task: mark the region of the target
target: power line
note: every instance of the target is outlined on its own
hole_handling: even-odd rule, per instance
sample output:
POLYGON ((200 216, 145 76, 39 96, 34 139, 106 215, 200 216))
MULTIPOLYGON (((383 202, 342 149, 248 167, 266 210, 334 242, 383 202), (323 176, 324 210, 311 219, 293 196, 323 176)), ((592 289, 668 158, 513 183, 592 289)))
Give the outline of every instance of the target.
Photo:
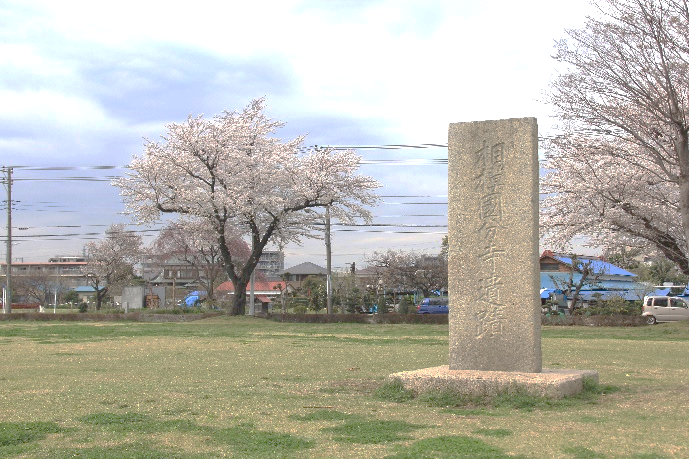
MULTIPOLYGON (((427 166, 448 165, 448 158, 411 158, 407 159, 399 158, 397 159, 365 159, 360 162, 361 165, 400 166, 427 166)), ((76 176, 54 177, 19 177, 14 179, 15 181, 26 182, 60 182, 64 181, 79 182, 109 182, 124 177, 124 175, 109 175, 107 176, 76 176)), ((60 168, 47 168, 23 169, 26 170, 44 171, 61 170, 81 170, 81 167, 64 167, 60 168)), ((94 166, 87 169, 95 169, 110 168, 112 169, 119 168, 122 166, 94 166)))
MULTIPOLYGON (((14 175, 13 182, 110 182, 125 175, 99 175, 94 172, 102 171, 128 170, 130 166, 122 165, 45 166, 30 166, 15 166, 18 172, 32 171, 39 172, 91 171, 95 174, 71 174, 63 176, 41 177, 23 177, 14 175)), ((424 224, 408 224, 380 223, 345 225, 337 222, 333 231, 342 232, 374 233, 423 234, 445 234, 447 231, 428 231, 433 228, 446 228, 448 225, 424 224)), ((77 230, 69 232, 41 232, 37 234, 18 234, 13 238, 18 241, 39 241, 90 240, 99 239, 105 236, 100 232, 78 231, 78 229, 92 227, 106 227, 110 225, 55 225, 42 227, 20 226, 22 232, 31 229, 66 228, 77 230)), ((447 148, 446 144, 435 143, 415 144, 368 145, 352 146, 327 146, 333 150, 342 150, 351 149, 364 151, 395 152, 406 149, 414 150, 436 148, 447 148)), ((447 165, 447 157, 433 158, 361 159, 361 165, 393 166, 447 165)), ((52 201, 38 201, 31 203, 22 203, 18 205, 22 212, 39 212, 72 213, 83 212, 84 206, 78 206, 78 210, 70 210, 70 206, 52 201)), ((447 205, 447 195, 380 195, 381 198, 407 199, 440 198, 445 200, 441 202, 382 202, 381 205, 394 205, 398 206, 411 205, 447 205)), ((374 218, 439 218, 447 216, 430 212, 374 216, 374 218)), ((130 231, 146 235, 160 231, 160 229, 130 231)), ((110 204, 101 203, 96 207, 106 209, 110 204)), ((313 146, 306 148, 317 149, 321 147, 313 146)))
MULTIPOLYGON (((60 228, 87 228, 98 227, 102 228, 111 226, 111 224, 87 224, 85 225, 52 225, 30 226, 13 226, 14 229, 21 230, 37 229, 60 228)), ((418 217, 431 217, 429 218, 438 217, 447 217, 447 214, 398 214, 394 215, 375 215, 372 217, 376 219, 383 218, 395 218, 418 217)), ((370 226, 376 226, 378 225, 372 224, 370 226)))
MULTIPOLYGON (((409 149, 414 150, 434 148, 438 148, 447 149, 448 145, 444 143, 421 143, 419 144, 395 144, 373 145, 354 145, 350 146, 344 145, 314 145, 301 147, 300 151, 311 151, 324 148, 336 151, 345 150, 384 151, 409 149)), ((12 166, 13 168, 28 171, 72 171, 81 170, 85 171, 94 170, 102 170, 129 169, 129 165, 114 165, 49 166, 38 166, 22 165, 12 166)), ((401 164, 405 163, 415 165, 420 163, 431 164, 443 164, 447 163, 447 158, 419 158, 397 159, 390 160, 386 159, 377 160, 373 159, 363 159, 361 164, 401 164)), ((78 177, 66 177, 61 179, 68 180, 86 180, 94 177, 78 177)), ((118 178, 121 176, 101 177, 102 180, 118 178)))
MULTIPOLYGON (((430 143, 424 143, 420 144, 397 144, 375 145, 344 146, 324 146, 324 148, 328 148, 334 150, 387 150, 410 149, 444 148, 448 148, 448 144, 430 143)), ((317 148, 320 146, 316 145, 313 147, 317 148)))
POLYGON ((110 182, 114 180, 123 177, 121 176, 115 176, 93 177, 84 177, 75 176, 71 177, 59 177, 39 178, 35 178, 27 177, 14 179, 15 181, 28 182, 28 181, 35 182, 49 182, 72 181, 99 182, 110 182))
POLYGON ((78 170, 98 170, 121 169, 125 169, 129 166, 109 165, 87 165, 85 166, 12 166, 15 168, 24 170, 49 171, 55 171, 78 170))
MULTIPOLYGON (((383 233, 408 234, 446 234, 448 231, 428 231, 406 230, 372 229, 358 229, 361 228, 447 228, 447 225, 426 225, 404 224, 366 224, 356 225, 334 224, 332 226, 342 226, 331 230, 335 232, 383 233)), ((44 241, 92 239, 100 239, 107 236, 107 232, 73 232, 75 233, 16 235, 12 236, 14 241, 31 241, 42 240, 44 241)), ((143 230, 127 230, 120 233, 129 233, 133 235, 141 233, 158 233, 163 229, 147 229, 143 230)), ((7 239, 0 236, 0 241, 4 241, 7 239)))

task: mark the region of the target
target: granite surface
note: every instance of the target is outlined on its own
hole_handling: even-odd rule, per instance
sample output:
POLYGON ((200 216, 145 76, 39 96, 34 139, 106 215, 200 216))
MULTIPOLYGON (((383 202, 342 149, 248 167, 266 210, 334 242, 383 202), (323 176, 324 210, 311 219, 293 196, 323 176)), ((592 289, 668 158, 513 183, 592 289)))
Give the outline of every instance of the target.
POLYGON ((538 208, 539 204, 538 131, 535 117, 503 120, 451 124, 449 128, 449 196, 448 219, 449 259, 448 265, 450 304, 450 352, 449 369, 457 370, 509 371, 535 373, 541 372, 538 208))
POLYGON ((529 373, 494 371, 450 370, 448 365, 412 371, 408 371, 391 374, 387 379, 392 380, 399 379, 407 390, 411 390, 416 395, 427 391, 448 389, 465 395, 480 396, 492 396, 502 393, 509 393, 519 391, 525 391, 532 395, 558 399, 566 396, 570 396, 580 393, 583 389, 583 382, 585 378, 589 378, 598 383, 599 379, 597 371, 585 370, 543 369, 541 373, 529 373))

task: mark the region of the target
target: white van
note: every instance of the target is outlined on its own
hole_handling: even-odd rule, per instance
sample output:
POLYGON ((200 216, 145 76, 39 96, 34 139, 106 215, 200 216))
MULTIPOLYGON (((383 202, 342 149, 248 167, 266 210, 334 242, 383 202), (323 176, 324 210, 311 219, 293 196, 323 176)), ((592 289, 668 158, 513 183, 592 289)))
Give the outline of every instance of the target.
POLYGON ((669 322, 689 319, 689 298, 662 296, 648 296, 644 298, 642 316, 647 317, 647 324, 654 324, 658 322, 669 322))

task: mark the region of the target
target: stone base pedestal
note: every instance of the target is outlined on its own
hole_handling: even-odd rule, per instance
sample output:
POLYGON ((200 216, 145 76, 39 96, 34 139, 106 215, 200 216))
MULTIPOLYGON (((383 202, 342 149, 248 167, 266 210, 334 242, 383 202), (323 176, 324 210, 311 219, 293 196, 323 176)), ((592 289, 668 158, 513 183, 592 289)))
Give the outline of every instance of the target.
POLYGON ((598 383, 599 379, 598 372, 591 370, 543 369, 541 373, 527 373, 496 371, 450 370, 448 365, 411 371, 407 371, 391 374, 389 380, 399 379, 406 389, 413 391, 415 395, 432 390, 450 389, 466 395, 489 396, 523 390, 532 395, 557 399, 578 394, 583 390, 583 378, 589 378, 598 383))

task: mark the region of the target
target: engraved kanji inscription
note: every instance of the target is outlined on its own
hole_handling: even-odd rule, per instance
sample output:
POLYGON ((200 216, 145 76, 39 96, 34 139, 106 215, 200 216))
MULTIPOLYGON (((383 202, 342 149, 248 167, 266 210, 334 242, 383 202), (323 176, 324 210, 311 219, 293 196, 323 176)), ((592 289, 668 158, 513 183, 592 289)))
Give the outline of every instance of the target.
POLYGON ((501 226, 502 220, 504 153, 504 143, 497 143, 489 146, 486 140, 475 155, 474 162, 476 173, 474 179, 474 189, 479 195, 478 230, 482 246, 482 250, 479 256, 481 260, 481 270, 477 290, 478 312, 474 314, 475 334, 477 339, 490 337, 502 334, 505 320, 504 311, 504 305, 501 299, 501 291, 503 287, 503 282, 498 273, 497 265, 506 252, 496 242, 498 232, 501 226))

